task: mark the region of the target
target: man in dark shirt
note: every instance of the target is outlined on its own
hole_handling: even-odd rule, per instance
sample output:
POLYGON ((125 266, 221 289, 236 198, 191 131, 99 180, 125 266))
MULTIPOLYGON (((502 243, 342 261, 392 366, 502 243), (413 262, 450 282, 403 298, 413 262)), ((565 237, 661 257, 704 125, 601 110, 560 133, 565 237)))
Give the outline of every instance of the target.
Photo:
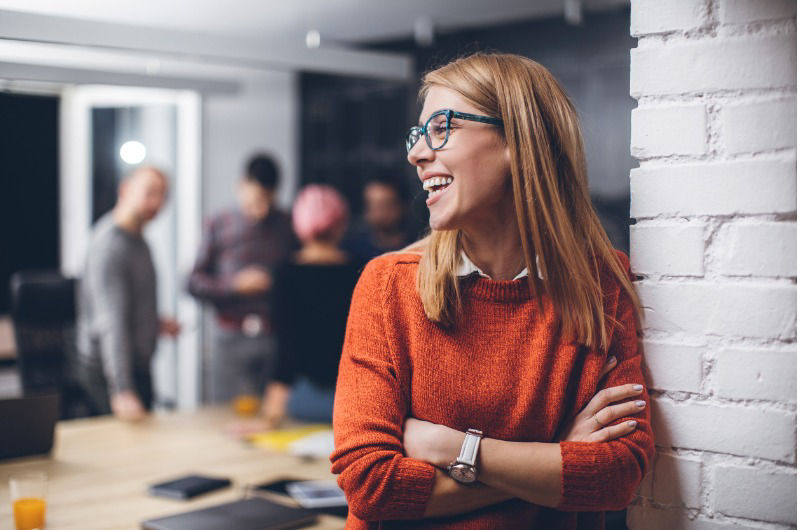
POLYGON ((211 366, 211 399, 216 402, 229 400, 238 395, 249 394, 260 395, 274 368, 275 347, 271 332, 271 319, 268 293, 272 286, 272 272, 276 266, 286 260, 297 245, 292 230, 289 216, 275 207, 275 201, 278 173, 275 163, 268 156, 256 155, 248 162, 244 178, 240 181, 238 190, 239 208, 223 212, 215 217, 207 225, 199 255, 189 280, 189 292, 198 299, 209 302, 216 308, 218 331, 211 366))

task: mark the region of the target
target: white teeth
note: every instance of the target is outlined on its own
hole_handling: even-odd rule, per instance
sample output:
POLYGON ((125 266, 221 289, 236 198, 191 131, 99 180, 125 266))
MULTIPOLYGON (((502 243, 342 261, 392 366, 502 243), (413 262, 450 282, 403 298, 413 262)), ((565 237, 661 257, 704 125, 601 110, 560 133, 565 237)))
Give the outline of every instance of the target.
POLYGON ((424 190, 430 191, 431 188, 438 186, 443 186, 451 184, 453 181, 453 177, 434 177, 428 179, 424 181, 422 185, 424 190))

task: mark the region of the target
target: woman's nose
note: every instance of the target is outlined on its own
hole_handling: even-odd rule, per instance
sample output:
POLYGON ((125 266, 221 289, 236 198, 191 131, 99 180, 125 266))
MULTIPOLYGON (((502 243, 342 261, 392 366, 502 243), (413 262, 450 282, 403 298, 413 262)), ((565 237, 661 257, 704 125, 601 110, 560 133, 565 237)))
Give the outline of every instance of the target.
POLYGON ((416 166, 425 161, 430 161, 434 155, 435 152, 428 146, 424 137, 420 137, 408 152, 407 157, 408 160, 411 165, 416 166))

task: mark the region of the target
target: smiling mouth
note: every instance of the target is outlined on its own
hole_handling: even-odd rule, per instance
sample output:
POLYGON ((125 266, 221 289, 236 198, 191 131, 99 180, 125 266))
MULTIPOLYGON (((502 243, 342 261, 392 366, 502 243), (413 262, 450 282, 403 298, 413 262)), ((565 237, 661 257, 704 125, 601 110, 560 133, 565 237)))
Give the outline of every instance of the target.
POLYGON ((453 177, 435 177, 427 179, 423 182, 422 186, 424 190, 428 191, 428 196, 429 198, 443 192, 453 181, 453 177))

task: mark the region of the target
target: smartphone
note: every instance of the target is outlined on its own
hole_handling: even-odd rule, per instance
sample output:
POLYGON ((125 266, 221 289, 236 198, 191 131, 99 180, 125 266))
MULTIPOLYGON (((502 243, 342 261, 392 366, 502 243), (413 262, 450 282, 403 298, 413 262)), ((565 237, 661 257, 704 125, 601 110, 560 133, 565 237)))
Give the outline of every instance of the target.
POLYGON ((266 491, 286 495, 288 495, 288 492, 286 488, 287 484, 294 482, 300 481, 303 479, 295 478, 282 478, 273 481, 257 485, 252 488, 254 490, 266 491))
MULTIPOLYGON (((301 478, 293 477, 283 477, 272 481, 256 485, 251 488, 251 491, 256 494, 260 491, 270 494, 289 495, 288 485, 294 483, 302 483, 307 481, 301 478)), ((313 511, 319 513, 323 513, 339 517, 347 517, 348 509, 346 503, 334 506, 309 508, 313 511)))
POLYGON ((324 480, 322 481, 300 481, 288 483, 286 488, 290 496, 296 500, 303 508, 324 508, 346 506, 347 502, 343 491, 334 480, 324 480))

